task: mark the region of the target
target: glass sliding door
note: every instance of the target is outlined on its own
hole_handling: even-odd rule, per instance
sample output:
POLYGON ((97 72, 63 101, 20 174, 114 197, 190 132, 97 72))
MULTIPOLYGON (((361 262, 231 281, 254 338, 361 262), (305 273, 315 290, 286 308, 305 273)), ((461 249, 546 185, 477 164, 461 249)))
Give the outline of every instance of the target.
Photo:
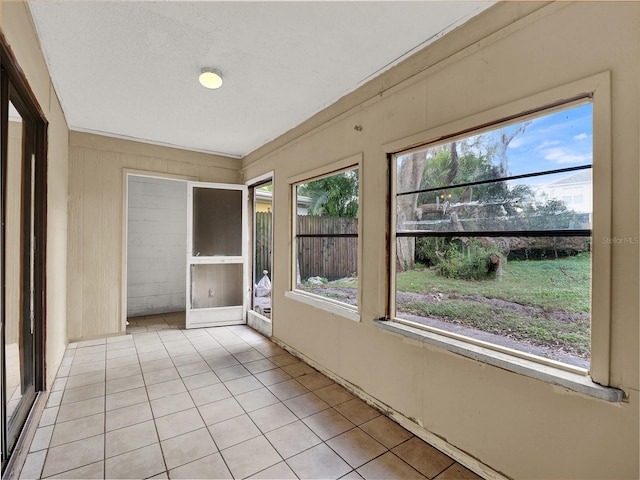
MULTIPOLYGON (((5 232, 5 247, 11 251, 18 251, 20 247, 20 213, 21 169, 23 126, 22 118, 11 102, 9 108, 9 135, 6 176, 6 216, 4 220, 5 232)), ((5 379, 4 390, 6 420, 10 423, 22 396, 22 373, 24 369, 21 360, 21 341, 22 333, 20 317, 20 302, 17 295, 8 295, 5 300, 4 337, 3 337, 5 368, 5 379)), ((4 266, 5 284, 16 286, 20 285, 20 255, 13 255, 6 258, 4 266)))
POLYGON ((29 408, 35 395, 34 383, 33 334, 33 260, 32 246, 34 213, 33 202, 32 154, 28 150, 30 144, 27 124, 17 110, 10 101, 9 132, 7 163, 5 238, 6 251, 19 253, 5 256, 5 331, 4 339, 5 361, 5 379, 6 419, 9 435, 7 440, 9 445, 16 439, 21 424, 22 411, 29 408), (25 189, 25 195, 20 194, 25 189))
POLYGON ((0 374, 1 381, 0 396, 1 406, 0 427, 2 467, 4 471, 35 401, 38 392, 44 388, 44 348, 45 264, 46 160, 45 156, 46 124, 22 77, 6 51, 4 45, 0 44, 0 185, 1 191, 0 280, 0 374))

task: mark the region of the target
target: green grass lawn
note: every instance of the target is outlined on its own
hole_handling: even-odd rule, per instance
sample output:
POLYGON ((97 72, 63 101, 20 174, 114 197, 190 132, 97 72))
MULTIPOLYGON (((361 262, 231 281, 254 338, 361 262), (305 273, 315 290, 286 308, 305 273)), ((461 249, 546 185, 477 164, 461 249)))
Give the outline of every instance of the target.
POLYGON ((557 310, 588 313, 590 309, 590 254, 581 254, 576 256, 556 260, 530 261, 509 261, 503 268, 502 275, 498 278, 479 281, 458 280, 442 277, 433 270, 428 269, 412 270, 398 274, 396 278, 396 289, 400 291, 422 293, 453 293, 461 295, 478 295, 488 298, 500 299, 528 306, 538 306, 547 311, 557 310))
MULTIPOLYGON (((410 292, 422 294, 445 294, 441 301, 434 300, 432 295, 424 299, 404 299, 398 296, 396 303, 397 312, 436 319, 544 346, 586 359, 590 356, 590 256, 589 253, 555 260, 509 261, 504 265, 500 277, 484 280, 461 280, 442 277, 433 269, 421 268, 397 274, 396 279, 397 292, 410 292), (506 305, 491 301, 491 298, 511 302, 506 305)), ((358 283, 356 278, 345 281, 335 281, 319 286, 302 286, 307 290, 320 295, 355 304, 358 283)))
POLYGON ((436 318, 451 323, 477 329, 482 331, 505 336, 518 340, 526 341, 534 345, 557 348, 566 353, 588 359, 590 351, 590 325, 589 318, 585 316, 569 322, 560 321, 541 315, 530 315, 526 312, 515 310, 474 301, 453 299, 435 303, 411 302, 397 304, 398 311, 424 317, 436 318))
POLYGON ((447 294, 448 298, 441 301, 397 301, 397 311, 425 317, 430 317, 531 343, 556 348, 572 355, 588 359, 590 352, 590 254, 582 254, 577 256, 555 260, 535 261, 508 261, 499 278, 477 281, 449 279, 441 276, 431 269, 418 269, 398 274, 396 280, 397 291, 418 293, 447 294), (496 305, 483 299, 500 299, 517 305, 496 305), (517 308, 521 306, 539 308, 517 308))

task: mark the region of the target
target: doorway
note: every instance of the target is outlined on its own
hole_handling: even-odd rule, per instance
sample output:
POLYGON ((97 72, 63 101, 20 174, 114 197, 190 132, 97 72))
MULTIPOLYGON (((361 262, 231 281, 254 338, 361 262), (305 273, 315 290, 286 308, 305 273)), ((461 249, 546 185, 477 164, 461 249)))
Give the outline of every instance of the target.
POLYGON ((138 317, 163 313, 184 312, 186 293, 185 261, 187 218, 187 181, 182 179, 158 177, 127 173, 126 182, 127 208, 126 229, 126 318, 138 317))
POLYGON ((273 271, 273 262, 272 258, 273 244, 273 174, 271 173, 249 182, 249 200, 251 212, 251 255, 253 259, 251 276, 253 284, 250 308, 247 315, 247 322, 253 328, 268 336, 272 336, 272 323, 273 311, 271 286, 273 271))
POLYGON ((152 172, 126 171, 125 265, 124 295, 126 302, 124 317, 132 321, 128 331, 146 324, 146 316, 181 313, 183 326, 189 328, 246 323, 249 278, 247 232, 247 188, 242 185, 216 184, 195 181, 191 178, 156 176, 152 172))

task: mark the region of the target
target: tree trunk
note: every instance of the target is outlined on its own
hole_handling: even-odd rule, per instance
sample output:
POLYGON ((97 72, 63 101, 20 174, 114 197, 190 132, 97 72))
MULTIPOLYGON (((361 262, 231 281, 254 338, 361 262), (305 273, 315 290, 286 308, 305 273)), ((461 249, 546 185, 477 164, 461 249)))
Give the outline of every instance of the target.
POLYGON ((457 151, 457 142, 453 141, 450 145, 450 162, 448 166, 448 172, 446 178, 446 185, 449 186, 453 184, 458 172, 459 164, 458 156, 457 151))
MULTIPOLYGON (((413 153, 405 157, 400 165, 398 175, 398 192, 412 191, 419 189, 421 185, 422 177, 426 163, 426 151, 413 153)), ((413 268, 415 264, 415 242, 413 238, 407 238, 403 237, 397 239, 396 252, 396 272, 402 272, 413 268)), ((397 197, 397 224, 402 229, 405 222, 416 220, 417 195, 405 195, 397 197)))
POLYGON ((531 125, 532 121, 527 121, 519 126, 518 128, 509 135, 502 133, 498 150, 497 154, 499 162, 500 175, 505 176, 509 175, 509 168, 507 154, 507 150, 511 141, 520 133, 524 133, 527 127, 531 125))

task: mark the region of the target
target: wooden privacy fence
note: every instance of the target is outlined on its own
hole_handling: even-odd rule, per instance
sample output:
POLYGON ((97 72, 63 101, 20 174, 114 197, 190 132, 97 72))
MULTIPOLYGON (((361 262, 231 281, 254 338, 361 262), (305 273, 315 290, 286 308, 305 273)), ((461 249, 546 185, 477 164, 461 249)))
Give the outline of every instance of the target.
POLYGON ((268 271, 268 275, 271 280, 272 276, 272 268, 271 261, 273 229, 272 212, 257 212, 255 216, 255 248, 254 252, 255 258, 255 262, 254 283, 256 283, 262 278, 264 269, 268 271))
MULTIPOLYGON (((358 234, 358 218, 323 217, 304 215, 298 215, 297 235, 315 234, 328 236, 306 237, 297 237, 297 247, 299 276, 302 281, 316 276, 330 280, 334 280, 351 276, 357 272, 357 237, 334 237, 330 235, 358 234)), ((262 212, 256 214, 256 245, 255 249, 256 283, 261 278, 263 270, 268 270, 271 279, 272 225, 272 213, 262 212)))
POLYGON ((298 215, 297 235, 314 234, 328 236, 306 237, 297 237, 298 266, 300 279, 304 281, 310 277, 319 277, 333 280, 351 276, 357 272, 357 237, 335 237, 330 235, 353 234, 358 234, 358 220, 353 218, 325 217, 298 215))

